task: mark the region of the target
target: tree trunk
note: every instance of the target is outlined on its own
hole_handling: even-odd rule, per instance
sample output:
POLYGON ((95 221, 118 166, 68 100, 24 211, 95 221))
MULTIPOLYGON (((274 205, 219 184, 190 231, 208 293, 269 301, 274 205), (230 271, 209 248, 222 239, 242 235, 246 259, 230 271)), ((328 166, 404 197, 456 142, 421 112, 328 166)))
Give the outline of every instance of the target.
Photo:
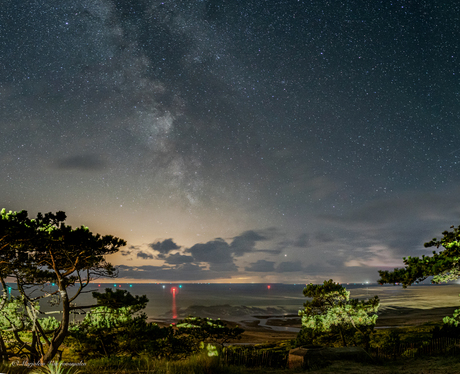
POLYGON ((34 363, 38 362, 40 355, 38 351, 37 350, 37 336, 34 331, 32 334, 32 341, 30 346, 31 348, 29 351, 29 361, 30 363, 34 363))
POLYGON ((343 333, 343 332, 342 328, 339 328, 340 334, 342 341, 344 347, 348 346, 347 345, 344 334, 343 333))
POLYGON ((61 294, 61 298, 63 305, 63 310, 61 323, 59 327, 56 331, 51 340, 48 350, 45 354, 40 360, 41 363, 46 365, 52 360, 58 352, 60 346, 64 340, 67 335, 69 326, 70 318, 70 304, 68 296, 66 290, 61 288, 60 290, 61 294))
POLYGON ((2 363, 8 362, 9 358, 7 350, 2 334, 0 332, 0 359, 2 363))

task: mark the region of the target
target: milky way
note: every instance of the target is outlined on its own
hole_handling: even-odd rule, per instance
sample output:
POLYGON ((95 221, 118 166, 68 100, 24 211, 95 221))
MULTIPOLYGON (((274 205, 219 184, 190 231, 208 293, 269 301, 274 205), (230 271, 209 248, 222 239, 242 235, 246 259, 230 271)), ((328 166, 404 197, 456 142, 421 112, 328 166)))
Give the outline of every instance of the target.
POLYGON ((422 244, 459 222, 460 111, 459 90, 459 5, 429 1, 218 1, 149 1, 73 0, 20 2, 5 0, 0 9, 0 207, 31 212, 66 211, 70 225, 88 225, 92 231, 120 236, 128 241, 128 246, 109 260, 120 266, 120 278, 160 281, 309 282, 332 278, 349 282, 376 281, 377 270, 402 265, 402 256, 426 254, 422 244))

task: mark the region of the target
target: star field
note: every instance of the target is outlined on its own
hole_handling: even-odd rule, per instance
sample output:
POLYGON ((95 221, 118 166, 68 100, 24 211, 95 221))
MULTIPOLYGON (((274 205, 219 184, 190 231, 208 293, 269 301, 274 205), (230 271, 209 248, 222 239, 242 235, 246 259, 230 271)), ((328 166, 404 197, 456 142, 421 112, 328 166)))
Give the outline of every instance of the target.
POLYGON ((6 0, 0 10, 0 207, 31 212, 66 211, 70 224, 89 226, 92 231, 119 236, 128 241, 127 247, 109 260, 120 266, 120 278, 178 281, 288 282, 333 280, 353 282, 377 280, 377 270, 402 265, 402 256, 426 254, 423 244, 458 222, 460 172, 459 5, 448 2, 422 1, 238 1, 220 0, 196 1, 96 0, 19 2, 6 0))

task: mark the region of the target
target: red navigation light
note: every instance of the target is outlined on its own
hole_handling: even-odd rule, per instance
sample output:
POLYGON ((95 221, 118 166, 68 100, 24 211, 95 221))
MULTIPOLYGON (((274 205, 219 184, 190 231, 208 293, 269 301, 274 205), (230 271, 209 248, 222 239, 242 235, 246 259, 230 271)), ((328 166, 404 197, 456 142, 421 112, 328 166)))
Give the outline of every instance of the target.
POLYGON ((266 287, 269 289, 272 287, 269 285, 266 287))

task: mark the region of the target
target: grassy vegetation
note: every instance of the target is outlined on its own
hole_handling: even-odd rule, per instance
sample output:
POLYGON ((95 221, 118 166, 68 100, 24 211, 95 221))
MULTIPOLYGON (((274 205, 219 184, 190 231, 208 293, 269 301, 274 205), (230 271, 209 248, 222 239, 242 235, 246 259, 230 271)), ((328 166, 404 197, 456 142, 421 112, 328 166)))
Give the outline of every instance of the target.
MULTIPOLYGON (((303 370, 278 369, 263 367, 249 368, 242 366, 226 365, 220 356, 208 356, 208 352, 205 350, 181 360, 155 359, 148 351, 134 357, 122 356, 105 357, 84 361, 84 365, 78 366, 62 366, 60 371, 55 371, 56 374, 69 374, 73 373, 88 374, 142 373, 169 374, 243 374, 247 373, 258 374, 266 373, 279 374, 293 374, 307 372, 303 370)), ((380 373, 384 374, 391 373, 416 374, 460 373, 460 360, 454 356, 439 356, 411 358, 399 358, 395 360, 385 359, 367 363, 348 361, 338 361, 325 363, 324 367, 312 368, 308 373, 326 373, 343 374, 364 373, 375 374, 380 373)), ((372 338, 374 345, 381 346, 388 344, 389 336, 397 335, 400 342, 405 343, 427 341, 433 337, 433 330, 441 324, 427 323, 422 325, 393 329, 376 330, 372 338)), ((21 374, 30 373, 35 367, 22 366, 23 361, 16 361, 14 365, 6 365, 0 366, 0 373, 21 374)), ((288 351, 293 345, 293 341, 287 341, 276 344, 265 345, 258 345, 257 349, 264 350, 288 351)), ((78 363, 79 359, 72 353, 71 349, 65 348, 61 359, 65 363, 78 363)))
MULTIPOLYGON (((135 374, 143 373, 160 374, 261 374, 265 373, 274 374, 292 374, 305 373, 318 374, 323 373, 346 374, 400 374, 439 374, 460 373, 460 360, 456 357, 430 357, 417 359, 389 361, 378 363, 361 363, 346 361, 337 361, 326 367, 310 371, 266 368, 250 368, 222 365, 217 358, 203 355, 197 355, 184 360, 169 362, 165 360, 151 360, 147 358, 141 361, 112 363, 105 361, 89 362, 87 366, 71 369, 74 374, 78 369, 81 374, 135 374)), ((0 367, 1 373, 18 374, 30 373, 32 368, 4 366, 0 367)))

